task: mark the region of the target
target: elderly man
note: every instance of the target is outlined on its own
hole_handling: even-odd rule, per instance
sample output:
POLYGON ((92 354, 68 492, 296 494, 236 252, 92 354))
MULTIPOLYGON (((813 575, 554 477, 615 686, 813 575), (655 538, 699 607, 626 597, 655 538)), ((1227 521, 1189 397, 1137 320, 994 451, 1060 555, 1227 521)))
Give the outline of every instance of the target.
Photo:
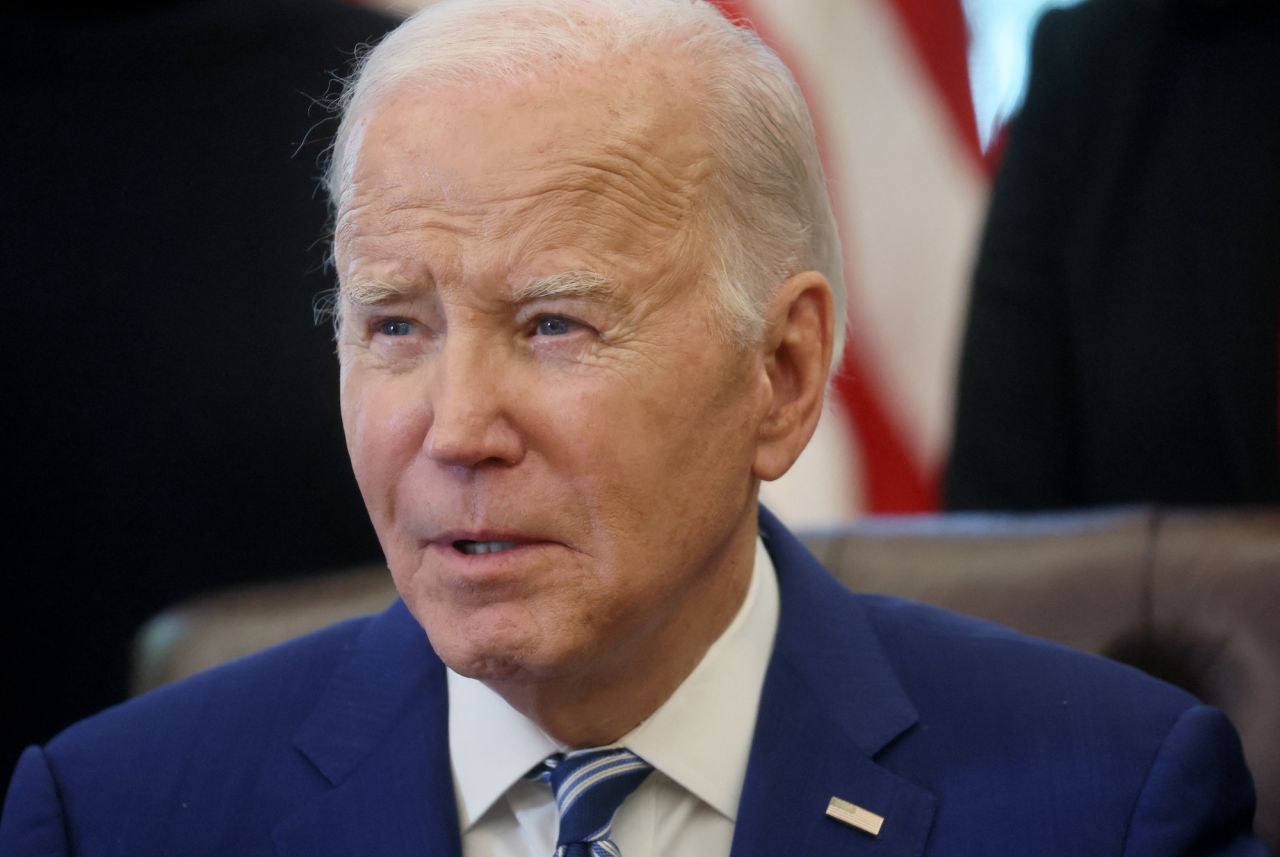
POLYGON ((1222 716, 1181 693, 1122 667, 920 606, 845 593, 756 501, 758 481, 781 476, 801 452, 817 421, 843 315, 839 251, 809 120, 792 78, 760 41, 695 0, 479 0, 439 3, 406 23, 372 52, 348 92, 329 182, 336 215, 342 413, 355 472, 402 600, 380 616, 339 626, 134 701, 82 724, 22 757, 0 831, 0 854, 575 855, 1264 854, 1248 833, 1253 797, 1234 734, 1222 716))

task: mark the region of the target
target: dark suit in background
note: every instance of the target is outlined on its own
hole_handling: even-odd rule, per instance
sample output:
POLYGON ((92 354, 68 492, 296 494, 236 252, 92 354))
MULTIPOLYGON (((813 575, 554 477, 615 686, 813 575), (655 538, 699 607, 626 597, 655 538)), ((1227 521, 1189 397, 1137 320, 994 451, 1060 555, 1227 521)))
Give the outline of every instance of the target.
POLYGON ((326 93, 330 71, 343 69, 357 43, 384 32, 390 22, 365 10, 313 0, 194 0, 170 3, 111 4, 82 14, 4 14, 5 131, 0 136, 0 259, 6 335, 3 392, 6 449, 5 571, 0 611, 6 701, 0 723, 0 770, 15 762, 20 748, 124 697, 129 637, 151 612, 202 589, 374 559, 377 548, 346 459, 336 401, 336 368, 330 330, 312 325, 312 297, 333 283, 323 266, 326 205, 316 186, 317 162, 332 129, 310 98, 326 93))
POLYGON ((1277 456, 1277 330, 1280 281, 1280 7, 1273 3, 1090 0, 1079 7, 1047 13, 1034 39, 1030 88, 1024 108, 1012 127, 977 265, 960 375, 953 448, 944 492, 949 509, 1034 509, 1145 501, 1185 504, 1280 502, 1280 461, 1277 456))

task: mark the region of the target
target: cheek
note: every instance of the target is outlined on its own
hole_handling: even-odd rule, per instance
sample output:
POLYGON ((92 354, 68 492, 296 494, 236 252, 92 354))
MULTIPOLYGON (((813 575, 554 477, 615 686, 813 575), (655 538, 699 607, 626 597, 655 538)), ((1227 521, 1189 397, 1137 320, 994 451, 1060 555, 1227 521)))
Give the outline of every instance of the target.
POLYGON ((384 528, 393 524, 397 483, 422 445, 429 422, 429 411, 423 403, 415 402, 409 391, 394 383, 367 381, 354 372, 344 375, 341 399, 344 430, 354 473, 375 526, 385 538, 384 528))
POLYGON ((688 369, 631 389, 627 424, 619 426, 618 435, 634 457, 651 459, 644 465, 653 480, 679 482, 705 469, 731 476, 740 469, 744 476, 749 468, 742 457, 747 447, 747 440, 753 430, 748 401, 742 384, 713 383, 717 367, 690 365, 688 369))
POLYGON ((559 453, 563 460, 552 463, 553 472, 573 474, 574 493, 592 507, 586 511, 603 551, 619 562, 634 553, 664 552, 666 544, 683 551, 687 534, 715 527, 722 514, 736 514, 750 491, 752 448, 748 440, 751 420, 742 395, 724 395, 723 389, 704 389, 704 385, 636 378, 623 385, 592 391, 591 395, 561 402, 559 453))
POLYGON ((719 529, 725 517, 736 518, 751 493, 754 425, 749 392, 745 386, 697 380, 721 377, 711 373, 722 367, 694 367, 677 380, 642 391, 635 397, 634 423, 622 428, 636 483, 646 493, 644 513, 652 519, 662 519, 673 541, 694 533, 694 543, 704 537, 696 534, 719 529))

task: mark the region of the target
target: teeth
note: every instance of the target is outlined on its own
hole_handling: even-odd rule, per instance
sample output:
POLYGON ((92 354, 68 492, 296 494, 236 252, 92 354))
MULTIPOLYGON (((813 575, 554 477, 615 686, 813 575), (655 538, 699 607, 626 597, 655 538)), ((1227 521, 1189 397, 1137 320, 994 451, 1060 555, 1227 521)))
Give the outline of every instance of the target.
POLYGON ((515 547, 515 543, 507 541, 488 541, 482 542, 462 540, 456 543, 457 548, 465 554, 472 555, 478 555, 498 552, 515 547))

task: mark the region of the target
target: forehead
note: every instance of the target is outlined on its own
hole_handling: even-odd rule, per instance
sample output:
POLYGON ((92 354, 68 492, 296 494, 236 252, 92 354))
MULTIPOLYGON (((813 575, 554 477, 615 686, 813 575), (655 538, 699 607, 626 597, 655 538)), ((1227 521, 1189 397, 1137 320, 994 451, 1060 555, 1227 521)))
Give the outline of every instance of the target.
POLYGON ((601 253, 642 259, 693 228, 711 165, 697 111, 687 99, 667 100, 672 90, 664 70, 623 63, 616 68, 530 81, 430 86, 408 79, 358 113, 343 166, 336 237, 339 253, 360 251, 358 244, 424 235, 537 243, 542 247, 563 245, 584 246, 601 253))

